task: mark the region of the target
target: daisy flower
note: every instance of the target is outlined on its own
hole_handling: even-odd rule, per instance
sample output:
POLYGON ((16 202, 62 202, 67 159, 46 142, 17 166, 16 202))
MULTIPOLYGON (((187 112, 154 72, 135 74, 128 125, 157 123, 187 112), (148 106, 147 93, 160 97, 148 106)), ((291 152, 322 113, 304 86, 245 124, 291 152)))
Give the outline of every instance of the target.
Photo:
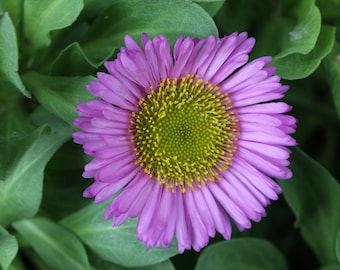
POLYGON ((141 46, 130 36, 125 36, 125 47, 121 48, 115 60, 103 63, 109 73, 99 72, 96 79, 85 88, 98 99, 76 105, 79 116, 73 122, 81 131, 73 133, 74 142, 82 144, 86 154, 95 157, 85 167, 83 177, 95 180, 84 192, 84 197, 95 197, 96 204, 113 197, 104 214, 105 219, 113 219, 113 226, 119 226, 129 218, 138 218, 136 233, 139 240, 144 242, 147 248, 162 246, 167 249, 176 236, 179 253, 192 248, 197 251, 207 245, 210 237, 214 237, 217 231, 226 239, 230 239, 232 231, 232 221, 239 230, 251 228, 251 221, 257 222, 266 215, 265 208, 271 201, 278 199, 281 188, 272 178, 287 179, 293 174, 288 170, 290 151, 287 147, 296 145, 295 140, 288 134, 295 133, 296 119, 286 114, 292 108, 286 103, 274 100, 281 99, 289 88, 280 84, 280 76, 274 75, 275 68, 268 65, 273 58, 267 56, 256 59, 248 63, 248 56, 255 43, 255 38, 247 38, 247 33, 234 33, 221 39, 213 36, 201 39, 179 37, 172 50, 165 36, 157 36, 153 40, 143 33, 141 46))

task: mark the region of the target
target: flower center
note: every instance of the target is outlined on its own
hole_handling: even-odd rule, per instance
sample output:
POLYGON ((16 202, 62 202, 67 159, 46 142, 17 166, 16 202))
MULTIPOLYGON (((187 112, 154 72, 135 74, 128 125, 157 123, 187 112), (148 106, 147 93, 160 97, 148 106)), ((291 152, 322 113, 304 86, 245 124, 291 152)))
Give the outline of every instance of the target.
POLYGON ((220 94, 218 87, 212 86, 209 82, 204 82, 197 76, 190 74, 180 79, 163 79, 156 92, 152 86, 150 93, 139 102, 139 111, 132 114, 132 141, 135 145, 136 161, 150 177, 155 176, 160 182, 173 190, 177 186, 183 193, 188 186, 192 188, 200 186, 208 181, 217 181, 220 172, 226 170, 231 164, 233 155, 236 149, 236 142, 238 133, 237 120, 231 109, 231 103, 227 94, 220 94))

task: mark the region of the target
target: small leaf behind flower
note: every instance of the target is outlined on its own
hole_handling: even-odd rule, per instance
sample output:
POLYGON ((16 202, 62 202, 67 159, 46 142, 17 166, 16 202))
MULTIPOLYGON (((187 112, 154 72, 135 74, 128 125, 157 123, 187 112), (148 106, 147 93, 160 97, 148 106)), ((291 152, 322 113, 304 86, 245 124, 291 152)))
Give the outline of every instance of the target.
POLYGON ((320 64, 322 59, 328 55, 332 49, 334 43, 335 37, 335 28, 330 26, 322 26, 321 31, 316 44, 310 53, 306 54, 307 55, 298 53, 290 54, 282 58, 274 57, 272 64, 277 67, 277 74, 283 78, 286 79, 292 80, 305 78, 315 71, 320 64))
POLYGON ((292 30, 288 35, 288 39, 285 47, 275 58, 282 58, 295 53, 304 54, 310 53, 317 41, 320 32, 321 22, 321 16, 320 12, 318 8, 315 4, 315 0, 302 0, 299 7, 298 12, 298 22, 292 30))
MULTIPOLYGON (((82 48, 89 59, 96 63, 101 63, 110 57, 116 49, 123 45, 124 35, 129 34, 139 41, 141 37, 141 33, 145 32, 151 36, 162 34, 169 38, 171 43, 179 37, 177 36, 184 35, 194 37, 205 37, 209 35, 213 35, 217 36, 218 32, 213 20, 205 11, 196 4, 186 0, 159 0, 155 1, 151 0, 116 0, 99 16, 95 20, 88 31, 80 42, 82 48)), ((94 1, 90 1, 92 5, 94 1)))

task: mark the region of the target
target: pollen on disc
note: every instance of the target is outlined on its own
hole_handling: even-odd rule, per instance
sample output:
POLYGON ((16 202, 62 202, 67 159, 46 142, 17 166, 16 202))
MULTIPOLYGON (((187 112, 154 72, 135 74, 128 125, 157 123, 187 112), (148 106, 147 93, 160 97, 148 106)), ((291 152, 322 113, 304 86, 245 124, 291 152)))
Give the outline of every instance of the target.
POLYGON ((191 74, 179 79, 164 79, 157 89, 151 88, 150 94, 140 100, 138 112, 132 114, 131 131, 138 163, 150 177, 154 177, 171 189, 178 187, 184 193, 187 187, 198 187, 208 181, 216 181, 220 172, 226 170, 231 163, 233 154, 236 149, 236 142, 238 133, 237 118, 231 111, 231 103, 228 96, 220 93, 218 88, 213 86, 209 82, 204 82, 197 76, 191 74))

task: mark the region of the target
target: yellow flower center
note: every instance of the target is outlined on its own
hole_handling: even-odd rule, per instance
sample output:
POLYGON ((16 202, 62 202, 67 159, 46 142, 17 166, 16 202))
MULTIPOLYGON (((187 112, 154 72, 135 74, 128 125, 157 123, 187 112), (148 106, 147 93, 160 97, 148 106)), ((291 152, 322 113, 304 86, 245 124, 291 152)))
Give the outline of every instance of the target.
POLYGON ((173 190, 176 186, 183 192, 188 188, 199 187, 208 181, 218 181, 220 172, 226 170, 231 164, 233 155, 236 149, 236 143, 238 132, 237 119, 231 110, 231 103, 227 94, 221 94, 218 87, 214 87, 209 82, 204 82, 197 76, 190 74, 180 79, 163 79, 157 90, 152 87, 150 93, 144 98, 140 100, 137 114, 133 111, 131 125, 132 141, 135 145, 136 163, 140 165, 149 176, 157 179, 168 188, 173 190))

